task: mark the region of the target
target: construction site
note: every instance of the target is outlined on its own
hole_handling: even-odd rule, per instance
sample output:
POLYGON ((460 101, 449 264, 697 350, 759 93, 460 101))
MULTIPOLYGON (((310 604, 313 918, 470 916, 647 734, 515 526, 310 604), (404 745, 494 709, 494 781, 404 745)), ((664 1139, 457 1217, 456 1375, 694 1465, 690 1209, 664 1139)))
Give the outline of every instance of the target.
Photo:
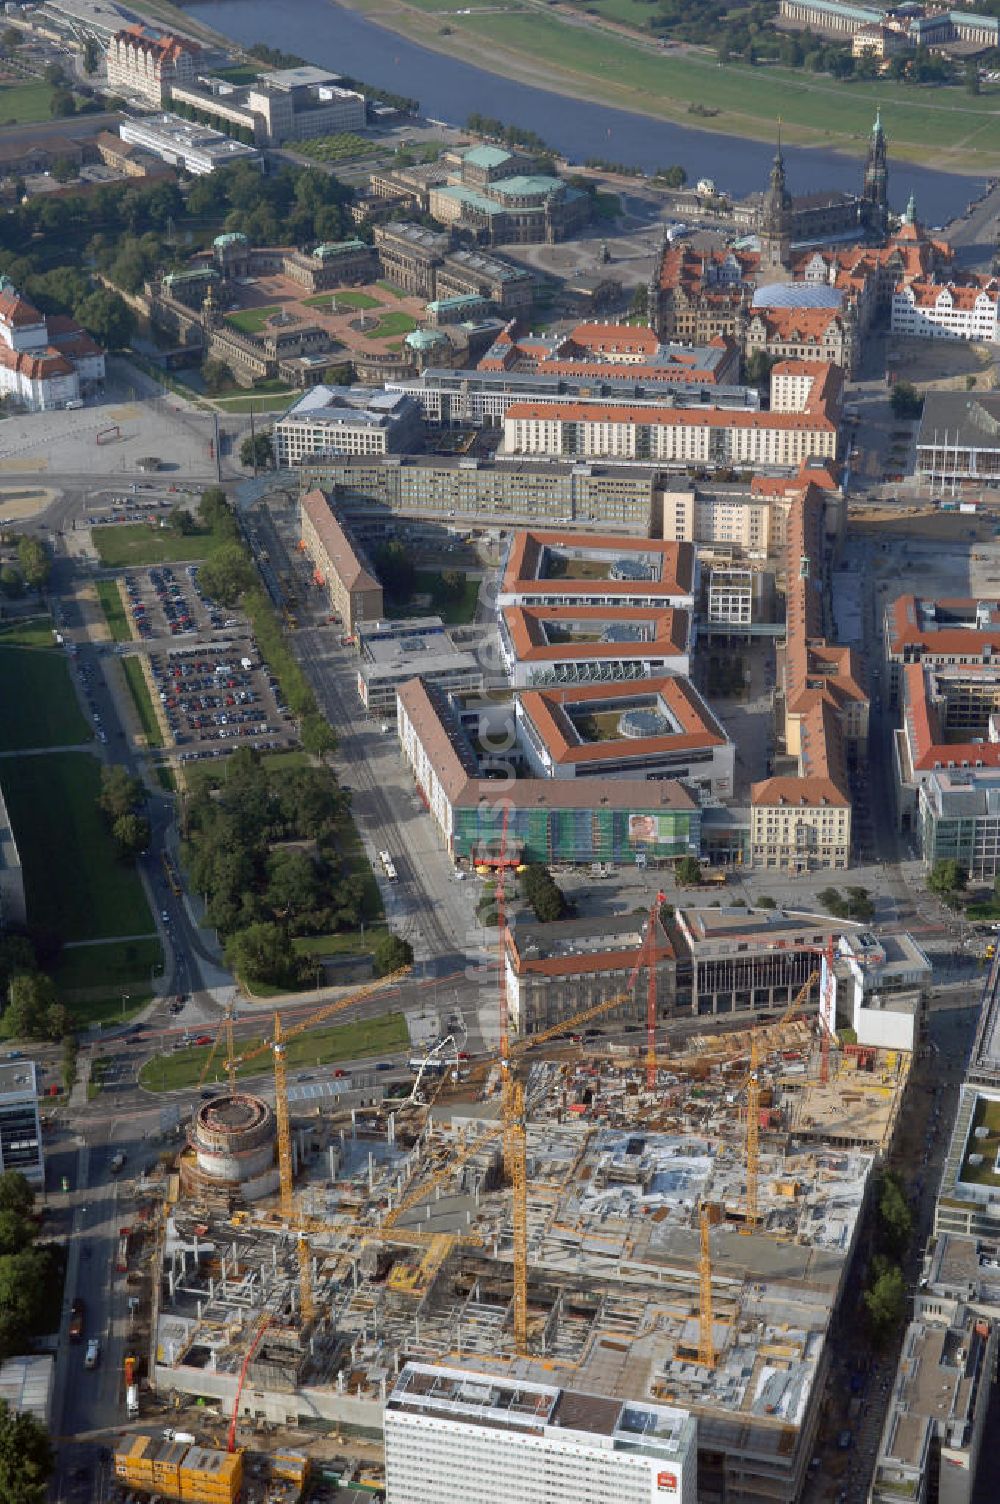
POLYGON ((344 1445, 380 1442, 386 1402, 405 1363, 439 1364, 621 1400, 678 1406, 697 1421, 699 1498, 796 1498, 812 1454, 829 1360, 829 1336, 851 1268, 873 1173, 891 1146, 911 1061, 907 1053, 844 1043, 821 1022, 834 968, 818 961, 780 1019, 734 1032, 690 1036, 668 1056, 656 1007, 655 966, 644 966, 645 940, 625 990, 525 1040, 508 1037, 502 996, 500 1051, 493 1061, 453 1059, 397 1098, 350 1106, 339 1089, 289 1104, 284 1062, 286 1040, 357 1001, 371 989, 326 1007, 260 1047, 274 1058, 275 1109, 239 1088, 229 1021, 219 1028, 231 1085, 197 1109, 166 1200, 156 1248, 146 1384, 161 1401, 197 1396, 204 1443, 234 1450, 263 1432, 296 1446, 312 1434, 344 1445), (571 1031, 631 1000, 646 1019, 646 1039, 637 1046, 571 1031))

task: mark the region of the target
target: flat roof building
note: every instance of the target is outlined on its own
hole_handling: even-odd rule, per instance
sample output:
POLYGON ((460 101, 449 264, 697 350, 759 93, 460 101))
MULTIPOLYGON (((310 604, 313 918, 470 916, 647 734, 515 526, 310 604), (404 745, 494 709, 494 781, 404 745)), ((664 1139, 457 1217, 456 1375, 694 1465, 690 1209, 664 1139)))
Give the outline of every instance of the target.
POLYGON ((309 389, 275 422, 272 433, 276 464, 281 467, 313 463, 327 455, 384 455, 414 447, 422 438, 422 425, 417 405, 409 397, 364 387, 340 388, 320 384, 309 389))
POLYGON ((126 117, 122 120, 119 133, 123 141, 142 147, 157 157, 194 175, 205 175, 236 162, 252 164, 262 170, 263 160, 260 150, 234 140, 208 126, 187 121, 176 115, 165 113, 139 117, 126 117))
POLYGON ((51 1354, 32 1354, 11 1357, 0 1363, 0 1399, 13 1414, 30 1414, 46 1430, 50 1429, 55 1366, 55 1357, 51 1354))
POLYGON ((917 795, 917 830, 924 867, 930 869, 939 861, 955 860, 964 868, 973 882, 992 882, 1000 873, 1000 767, 977 770, 937 770, 920 786, 917 795))
POLYGON ((386 1504, 576 1504, 596 1498, 622 1504, 649 1504, 650 1500, 695 1504, 697 1493, 697 1425, 687 1410, 639 1401, 619 1399, 468 1370, 412 1362, 405 1365, 387 1401, 384 1420, 386 1456, 386 1504))
POLYGON ((916 445, 916 470, 920 476, 936 482, 955 480, 996 480, 1000 475, 1000 395, 993 392, 932 391, 926 394, 916 445))
POLYGON ((397 691, 417 674, 437 688, 446 692, 479 692, 485 687, 483 663, 474 648, 474 638, 461 639, 447 628, 439 616, 429 617, 389 621, 383 620, 361 624, 358 633, 358 693, 367 711, 391 721, 396 713, 397 691))
POLYGON ((0 1171, 17 1170, 34 1186, 44 1186, 44 1159, 39 1116, 35 1064, 29 1058, 0 1064, 0 1171))

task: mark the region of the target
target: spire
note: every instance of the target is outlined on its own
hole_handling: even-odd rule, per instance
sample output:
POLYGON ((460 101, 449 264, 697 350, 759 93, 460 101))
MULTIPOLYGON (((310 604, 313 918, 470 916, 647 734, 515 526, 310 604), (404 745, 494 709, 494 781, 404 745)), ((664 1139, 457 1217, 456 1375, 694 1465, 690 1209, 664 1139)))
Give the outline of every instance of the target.
POLYGON ((911 191, 902 220, 904 224, 913 225, 916 221, 915 196, 911 191))
POLYGON ((872 131, 873 138, 882 135, 882 130, 880 114, 880 106, 877 106, 877 111, 872 131))

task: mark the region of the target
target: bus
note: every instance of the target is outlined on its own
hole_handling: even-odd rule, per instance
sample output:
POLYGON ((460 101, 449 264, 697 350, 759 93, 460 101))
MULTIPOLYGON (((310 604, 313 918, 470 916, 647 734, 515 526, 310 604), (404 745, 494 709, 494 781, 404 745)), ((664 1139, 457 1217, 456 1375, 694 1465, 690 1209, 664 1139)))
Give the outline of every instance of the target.
POLYGON ((379 853, 379 860, 385 876, 391 882, 397 881, 397 872, 393 861, 388 851, 384 850, 379 853))
POLYGON ((128 1259, 130 1250, 131 1228, 122 1226, 119 1230, 115 1267, 117 1273, 126 1273, 128 1268, 128 1259))
POLYGON ((167 852, 163 852, 162 857, 163 869, 170 889, 174 896, 180 898, 182 891, 175 865, 167 852))

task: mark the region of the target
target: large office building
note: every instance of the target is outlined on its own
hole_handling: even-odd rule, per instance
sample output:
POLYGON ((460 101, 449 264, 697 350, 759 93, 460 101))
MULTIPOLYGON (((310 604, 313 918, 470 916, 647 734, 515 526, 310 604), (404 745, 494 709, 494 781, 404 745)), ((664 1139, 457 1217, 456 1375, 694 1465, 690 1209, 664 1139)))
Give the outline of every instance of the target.
POLYGON ((171 104, 211 118, 223 127, 249 133, 256 146, 278 147, 284 142, 364 129, 368 111, 363 94, 342 86, 339 75, 308 65, 264 73, 249 85, 214 77, 203 77, 187 82, 174 81, 170 91, 171 104))
POLYGON ((0 1064, 0 1172, 16 1171, 22 1174, 32 1186, 44 1186, 44 1159, 39 1115, 35 1063, 28 1058, 0 1064))
MULTIPOLYGON (((982 771, 1000 769, 1000 666, 978 664, 937 666, 913 662, 904 669, 901 696, 901 724, 894 735, 894 768, 896 777, 897 817, 901 826, 917 824, 920 792, 937 773, 969 773, 977 777, 982 771)), ((933 811, 937 797, 931 793, 922 808, 933 811)), ((980 833, 985 841, 988 832, 985 824, 980 833)))
MULTIPOLYGON (((572 779, 515 776, 512 765, 502 757, 482 756, 476 746, 490 711, 475 703, 466 710, 457 694, 449 695, 414 677, 398 689, 396 721, 401 750, 441 840, 453 860, 474 865, 496 863, 505 841, 506 853, 524 861, 575 863, 661 861, 698 853, 700 809, 693 795, 676 780, 642 781, 612 777, 572 779)), ((412 671, 423 673, 420 663, 413 661, 412 671)))
POLYGON ((993 883, 1000 874, 1000 768, 974 770, 935 770, 919 787, 917 795, 917 829, 924 866, 930 870, 939 861, 954 860, 966 871, 973 882, 993 883))
POLYGON ((272 437, 276 464, 281 467, 315 463, 330 455, 380 456, 404 450, 418 442, 423 434, 417 405, 408 397, 363 387, 345 388, 318 385, 310 388, 273 424, 272 437))
POLYGON ((373 621, 359 624, 357 638, 358 665, 356 682, 359 696, 367 712, 390 721, 395 717, 398 691, 418 673, 431 685, 447 693, 480 692, 484 687, 485 679, 483 662, 473 632, 447 628, 439 617, 429 616, 415 619, 373 621))
POLYGON ((728 735, 694 687, 682 676, 670 675, 642 680, 555 686, 524 690, 516 699, 517 735, 529 769, 537 777, 567 781, 680 779, 708 800, 732 797, 735 749, 728 735))
POLYGON ((529 530, 512 533, 501 567, 497 601, 498 610, 511 606, 550 607, 598 607, 623 606, 693 610, 698 578, 698 566, 694 548, 689 544, 677 544, 644 538, 634 539, 556 531, 529 530))
POLYGON ((164 161, 196 176, 205 175, 235 163, 250 164, 262 171, 263 159, 258 149, 235 140, 207 125, 191 123, 174 114, 163 113, 145 116, 130 116, 123 119, 119 129, 122 141, 138 146, 164 161))
POLYGON ((384 1422, 386 1461, 386 1504, 586 1504, 592 1500, 611 1504, 697 1504, 697 1425, 689 1412, 664 1405, 618 1399, 479 1371, 409 1362, 405 1365, 386 1403, 384 1422))
POLYGON ((529 607, 511 606, 500 609, 498 623, 502 663, 513 689, 555 685, 643 679, 666 674, 688 675, 693 641, 693 618, 688 611, 670 608, 616 607, 529 607))

